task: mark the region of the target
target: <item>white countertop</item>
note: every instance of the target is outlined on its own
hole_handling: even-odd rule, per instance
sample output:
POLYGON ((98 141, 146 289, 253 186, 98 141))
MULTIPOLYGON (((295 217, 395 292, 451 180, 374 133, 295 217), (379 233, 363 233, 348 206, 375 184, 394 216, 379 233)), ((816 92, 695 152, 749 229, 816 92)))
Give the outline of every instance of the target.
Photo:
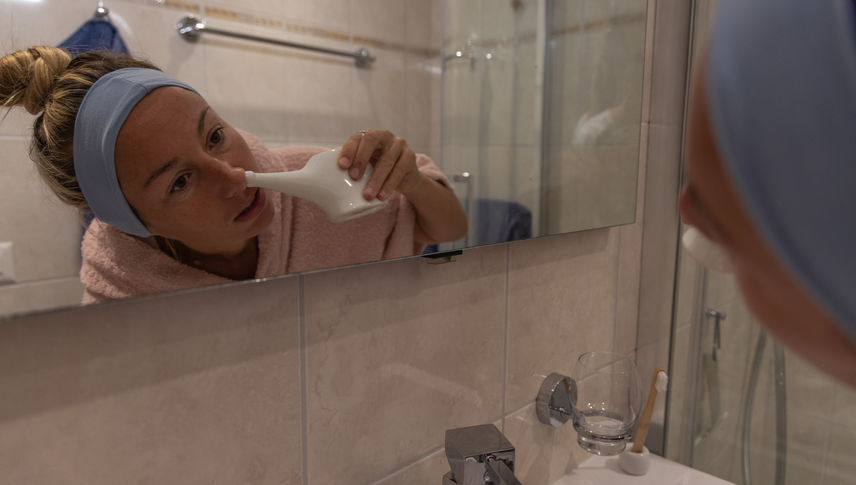
POLYGON ((650 468, 647 474, 642 476, 635 476, 627 474, 619 466, 617 457, 609 457, 593 456, 585 461, 576 469, 552 485, 682 485, 734 485, 734 484, 708 474, 652 454, 650 468))

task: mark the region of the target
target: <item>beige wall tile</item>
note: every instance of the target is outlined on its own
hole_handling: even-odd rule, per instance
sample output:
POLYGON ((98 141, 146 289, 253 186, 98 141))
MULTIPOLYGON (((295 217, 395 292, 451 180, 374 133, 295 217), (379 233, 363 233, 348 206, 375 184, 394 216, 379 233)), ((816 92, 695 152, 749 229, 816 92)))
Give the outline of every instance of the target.
POLYGON ((677 239, 674 235, 678 229, 679 216, 677 211, 678 177, 682 132, 679 127, 651 124, 649 130, 645 191, 645 214, 642 253, 642 278, 640 285, 638 346, 668 338, 672 313, 672 299, 677 239))
POLYGON ((352 3, 351 14, 352 30, 355 37, 369 37, 401 46, 405 43, 406 10, 407 2, 396 0, 360 0, 352 3))
POLYGON ((538 421, 533 403, 505 417, 504 434, 515 447, 515 474, 519 480, 527 485, 549 485, 575 468, 590 455, 577 444, 577 435, 570 420, 559 428, 554 428, 538 421))
POLYGON ((532 227, 533 235, 539 235, 540 219, 540 193, 541 177, 540 148, 522 145, 514 148, 514 163, 511 168, 511 179, 515 181, 513 186, 512 195, 513 199, 527 208, 532 212, 532 227))
POLYGON ((338 30, 350 34, 352 3, 347 0, 314 0, 310 2, 303 0, 283 0, 284 15, 290 20, 294 20, 302 24, 316 25, 338 30))
POLYGON ((150 61, 169 75, 186 82, 201 92, 206 88, 205 55, 200 44, 186 41, 176 32, 175 25, 185 13, 199 14, 195 12, 180 12, 173 9, 151 7, 153 3, 142 5, 127 2, 125 3, 106 4, 111 10, 110 15, 132 55, 150 61))
MULTIPOLYGON (((786 386, 788 390, 788 413, 794 416, 829 419, 833 414, 836 402, 836 396, 839 387, 843 387, 839 382, 828 376, 793 352, 786 349, 785 353, 786 381, 786 386)), ((842 425, 852 424, 856 425, 856 415, 849 422, 841 422, 842 425)))
POLYGON ((612 349, 614 334, 617 244, 617 229, 608 229, 548 237, 513 243, 510 247, 508 314, 509 328, 508 375, 506 408, 511 410, 520 408, 534 399, 544 377, 553 371, 569 375, 578 356, 587 351, 612 349))
POLYGON ((436 485, 442 482, 442 476, 451 470, 444 450, 440 450, 431 454, 415 463, 405 466, 400 470, 374 483, 374 485, 399 485, 403 484, 412 485, 436 485))
POLYGON ((0 386, 14 398, 0 401, 0 468, 8 483, 254 483, 300 484, 300 409, 297 278, 286 278, 259 285, 246 285, 92 306, 65 313, 46 313, 4 322, 0 330, 0 386))
POLYGON ((854 462, 850 448, 856 437, 856 427, 850 426, 843 426, 832 424, 827 449, 827 458, 823 481, 824 484, 833 485, 844 485, 852 482, 855 475, 856 477, 856 462, 854 462))
POLYGON ((434 16, 434 11, 439 8, 442 0, 405 0, 405 44, 409 47, 440 49, 441 46, 439 41, 440 36, 435 33, 442 30, 442 19, 434 16))
POLYGON ((689 435, 692 429, 692 425, 689 421, 688 402, 690 398, 690 386, 691 366, 695 363, 690 361, 692 327, 688 324, 679 326, 675 332, 675 339, 671 342, 672 364, 668 371, 669 375, 667 398, 667 430, 664 446, 664 457, 687 465, 689 458, 686 447, 692 440, 689 435))
POLYGON ((402 129, 406 129, 408 117, 406 109, 407 95, 405 57, 403 53, 373 49, 379 59, 370 70, 358 70, 353 73, 352 84, 349 91, 352 102, 352 129, 357 130, 366 128, 377 129, 388 129, 394 133, 402 129))
POLYGON ((502 406, 505 313, 506 247, 498 246, 466 251, 452 264, 430 265, 418 258, 308 275, 305 280, 305 303, 307 324, 308 450, 310 483, 366 483, 383 477, 443 444, 445 429, 487 422, 501 418, 502 406))
MULTIPOLYGON (((205 6, 207 10, 212 7, 216 7, 236 12, 240 14, 247 14, 269 19, 279 19, 286 11, 286 6, 291 7, 288 3, 288 0, 255 0, 249 2, 238 0, 205 0, 205 6)), ((341 1, 338 3, 347 3, 341 1)))
POLYGON ((80 304, 83 294, 83 287, 77 275, 69 277, 49 279, 25 283, 0 286, 0 315, 8 315, 16 313, 23 313, 46 308, 56 308, 76 306, 80 304))
POLYGON ((650 122, 659 123, 681 126, 683 118, 690 26, 691 2, 658 1, 656 5, 656 23, 654 31, 652 86, 650 112, 650 122))
POLYGON ((619 273, 617 278, 618 284, 616 303, 616 325, 614 351, 624 354, 636 347, 640 287, 643 226, 645 207, 645 185, 647 170, 647 153, 649 129, 649 124, 642 122, 640 130, 639 158, 636 181, 636 195, 635 222, 621 227, 619 231, 619 273))
POLYGON ((353 132, 352 109, 352 85, 355 74, 355 68, 349 60, 301 58, 291 60, 288 64, 288 73, 281 86, 287 101, 285 109, 288 113, 287 138, 291 144, 317 144, 341 146, 353 132))
POLYGON ((443 100, 444 111, 443 140, 444 144, 456 146, 477 146, 480 118, 478 114, 480 107, 480 91, 475 71, 471 68, 468 60, 448 60, 445 65, 443 100))
POLYGON ((833 413, 833 421, 849 427, 856 427, 856 389, 852 389, 838 383, 836 389, 833 413))
POLYGON ((678 274, 678 280, 675 298, 676 298, 675 321, 677 325, 684 325, 699 317, 695 314, 698 300, 703 295, 699 294, 701 289, 700 278, 702 274, 703 267, 692 258, 686 251, 683 245, 679 245, 678 274))
POLYGON ((483 19, 482 8, 483 0, 474 0, 476 1, 458 2, 445 2, 444 23, 445 30, 443 44, 449 48, 454 49, 463 48, 468 40, 474 40, 480 38, 481 34, 482 17, 483 19))
POLYGON ((0 16, 3 20, 4 34, 0 40, 0 47, 4 53, 17 49, 26 48, 33 45, 57 45, 74 32, 79 26, 92 17, 96 4, 85 0, 71 0, 67 1, 51 0, 40 2, 15 2, 7 0, 0 4, 0 16))
POLYGON ((14 264, 16 279, 21 282, 78 275, 80 266, 80 245, 82 226, 77 210, 60 202, 37 172, 36 166, 28 157, 28 141, 16 138, 0 139, 0 219, 0 241, 11 241, 13 245, 14 264))
POLYGON ((405 102, 402 108, 406 114, 406 121, 404 125, 399 127, 391 127, 407 140, 410 146, 427 146, 434 142, 435 133, 439 134, 441 123, 432 119, 434 103, 439 103, 439 98, 434 94, 441 89, 441 76, 430 59, 421 56, 407 55, 405 60, 406 66, 404 74, 405 78, 405 102))
MULTIPOLYGON (((252 133, 264 140, 281 140, 287 132, 288 123, 291 115, 289 101, 285 87, 293 74, 286 68, 288 59, 297 54, 289 50, 254 42, 222 37, 206 36, 200 42, 208 59, 215 60, 205 63, 207 86, 204 95, 209 104, 229 123, 238 128, 252 133)), ((235 29, 234 22, 218 21, 222 28, 235 29)), ((266 35, 273 36, 269 29, 254 28, 250 31, 261 30, 266 35)))

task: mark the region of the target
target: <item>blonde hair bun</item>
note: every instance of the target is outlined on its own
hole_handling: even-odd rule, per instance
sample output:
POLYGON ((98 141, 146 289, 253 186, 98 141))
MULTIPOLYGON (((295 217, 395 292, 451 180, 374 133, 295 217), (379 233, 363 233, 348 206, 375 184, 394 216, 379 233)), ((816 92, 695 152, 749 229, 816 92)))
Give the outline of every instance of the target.
POLYGON ((71 60, 71 56, 64 50, 52 46, 40 45, 17 51, 6 55, 0 58, 0 105, 7 107, 21 105, 30 113, 35 115, 42 111, 60 73, 67 67, 71 60))

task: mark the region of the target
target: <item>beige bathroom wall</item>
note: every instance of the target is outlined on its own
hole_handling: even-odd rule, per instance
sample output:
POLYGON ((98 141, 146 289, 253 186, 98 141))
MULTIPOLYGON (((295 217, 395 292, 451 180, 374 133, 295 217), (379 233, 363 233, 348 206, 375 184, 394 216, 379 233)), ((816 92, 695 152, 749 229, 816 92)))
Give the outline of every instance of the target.
MULTIPOLYGON (((650 78, 645 90, 635 224, 466 250, 451 263, 437 265, 415 258, 320 272, 262 282, 12 318, 0 324, 0 388, 12 398, 0 400, 0 483, 268 483, 319 485, 331 483, 437 484, 448 468, 442 448, 445 429, 495 422, 518 449, 518 477, 528 485, 547 485, 585 459, 570 424, 556 430, 536 421, 533 400, 544 374, 569 371, 579 353, 593 349, 634 353, 641 338, 650 346, 637 354, 653 364, 659 358, 660 339, 637 334, 646 282, 664 284, 669 264, 643 220, 667 238, 668 225, 657 221, 666 197, 649 193, 663 188, 652 170, 668 170, 677 159, 672 126, 662 127, 652 107, 650 78)), ((245 61, 221 41, 186 44, 164 49, 162 62, 199 59, 200 86, 236 118, 263 132, 270 143, 332 141, 300 126, 294 137, 288 127, 296 117, 264 114, 277 75, 304 88, 313 75, 332 90, 348 87, 363 96, 337 118, 343 103, 336 95, 301 109, 306 121, 342 134, 366 121, 402 118, 380 106, 356 117, 353 105, 386 98, 362 85, 362 75, 331 60, 312 63, 307 78, 269 65, 238 75, 245 61), (262 77, 257 92, 232 102, 228 94, 255 76, 262 77), (220 85, 211 80, 218 69, 227 70, 220 85)), ((361 22, 400 11, 393 1, 366 3, 367 12, 353 13, 358 2, 313 2, 314 6, 290 0, 257 5, 239 20, 217 10, 217 22, 244 22, 264 33, 279 26, 257 25, 260 11, 280 12, 284 37, 308 36, 319 42, 340 42, 330 32, 375 39, 379 59, 387 59, 378 74, 393 100, 423 97, 425 83, 433 87, 436 74, 429 55, 397 52, 398 29, 364 31, 361 22), (416 77, 417 92, 393 89, 402 71, 416 77), (323 33, 315 30, 324 18, 323 33)), ((176 2, 114 1, 113 11, 140 9, 149 21, 180 15, 176 2)), ((405 46, 410 36, 440 42, 436 29, 403 28, 405 46)), ((269 54, 297 66, 311 65, 306 55, 269 54)), ((204 2, 198 9, 236 9, 237 2, 204 2)), ((672 54, 663 54, 647 73, 666 67, 672 54)), ((646 22, 669 25, 650 9, 646 22)), ((437 1, 421 12, 438 19, 437 1)), ((263 48, 246 46, 248 57, 260 57, 263 48)), ((429 147, 437 135, 429 129, 422 131, 429 147)))
POLYGON ((0 412, 0 480, 15 483, 173 483, 203 480, 207 483, 366 483, 408 475, 413 483, 436 483, 448 467, 442 458, 443 435, 447 428, 497 422, 519 450, 521 478, 527 483, 549 483, 583 459, 570 426, 555 431, 535 421, 532 403, 542 376, 552 371, 569 371, 572 360, 583 350, 613 350, 620 253, 620 227, 468 250, 451 263, 432 265, 421 257, 241 285, 20 317, 0 325, 0 387, 12 398, 4 399, 0 412))
POLYGON ((0 450, 0 483, 18 484, 213 483, 258 483, 301 484, 301 471, 299 286, 297 277, 269 282, 263 287, 247 285, 86 307, 59 313, 45 313, 4 321, 0 327, 0 450))

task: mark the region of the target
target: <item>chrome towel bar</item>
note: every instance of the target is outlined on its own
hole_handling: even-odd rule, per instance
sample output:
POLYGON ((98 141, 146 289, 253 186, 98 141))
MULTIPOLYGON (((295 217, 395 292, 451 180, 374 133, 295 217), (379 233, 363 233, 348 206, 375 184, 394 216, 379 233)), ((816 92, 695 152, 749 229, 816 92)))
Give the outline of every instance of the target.
POLYGON ((302 49, 311 51, 340 56, 353 58, 357 67, 363 68, 368 67, 370 63, 375 61, 367 49, 361 48, 354 52, 343 51, 281 40, 267 38, 254 35, 228 31, 215 28, 208 26, 199 18, 192 16, 183 16, 175 27, 177 31, 186 41, 196 41, 203 32, 247 40, 255 41, 282 46, 302 49))

